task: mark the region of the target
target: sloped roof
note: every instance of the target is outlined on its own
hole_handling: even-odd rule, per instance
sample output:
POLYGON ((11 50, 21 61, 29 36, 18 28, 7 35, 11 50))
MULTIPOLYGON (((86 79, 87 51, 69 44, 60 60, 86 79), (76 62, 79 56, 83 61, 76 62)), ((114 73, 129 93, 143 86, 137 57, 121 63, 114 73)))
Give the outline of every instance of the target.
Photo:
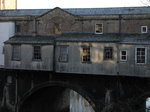
MULTIPOLYGON (((72 14, 77 15, 104 15, 119 14, 150 14, 150 7, 120 7, 116 8, 66 8, 62 9, 72 14)), ((53 9, 18 9, 16 10, 0 10, 0 16, 28 16, 26 15, 31 16, 40 16, 49 11, 53 9)))
POLYGON ((7 44, 54 44, 55 39, 56 41, 57 42, 92 42, 115 43, 129 44, 150 45, 150 34, 121 34, 115 33, 105 34, 101 34, 85 33, 64 33, 64 34, 56 36, 24 36, 16 36, 12 37, 4 43, 7 44))
POLYGON ((51 9, 19 9, 15 10, 0 10, 0 16, 39 16, 49 11, 51 9))
POLYGON ((111 43, 110 42, 114 43, 118 42, 116 43, 132 44, 139 44, 148 45, 146 44, 150 45, 150 34, 124 34, 114 33, 100 34, 84 33, 65 33, 67 34, 63 34, 55 39, 57 40, 55 41, 60 42, 105 42, 109 43, 107 42, 111 43))
POLYGON ((36 36, 28 35, 24 36, 18 35, 16 35, 12 37, 8 40, 3 43, 8 44, 53 44, 54 42, 54 37, 50 36, 36 36))
POLYGON ((120 41, 119 36, 118 34, 101 34, 87 33, 65 33, 61 35, 56 38, 56 41, 60 41, 71 42, 116 42, 120 41))
POLYGON ((103 15, 107 14, 105 15, 116 14, 150 14, 150 7, 119 7, 117 8, 80 8, 68 9, 64 9, 67 11, 73 14, 78 15, 103 15))

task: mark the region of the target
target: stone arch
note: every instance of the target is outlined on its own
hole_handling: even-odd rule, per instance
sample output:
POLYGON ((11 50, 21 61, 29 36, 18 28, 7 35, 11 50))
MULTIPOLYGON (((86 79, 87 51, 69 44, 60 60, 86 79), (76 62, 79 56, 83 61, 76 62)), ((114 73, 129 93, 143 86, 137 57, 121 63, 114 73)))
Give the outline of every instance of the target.
POLYGON ((60 87, 64 88, 68 88, 76 92, 82 96, 82 97, 86 99, 91 106, 95 112, 98 112, 95 110, 97 110, 94 102, 93 101, 91 96, 84 90, 80 87, 72 84, 60 81, 49 81, 51 82, 46 82, 38 85, 33 88, 25 93, 21 99, 19 100, 18 105, 18 110, 19 112, 22 107, 24 103, 30 96, 35 94, 37 92, 44 88, 49 87, 57 86, 60 87))

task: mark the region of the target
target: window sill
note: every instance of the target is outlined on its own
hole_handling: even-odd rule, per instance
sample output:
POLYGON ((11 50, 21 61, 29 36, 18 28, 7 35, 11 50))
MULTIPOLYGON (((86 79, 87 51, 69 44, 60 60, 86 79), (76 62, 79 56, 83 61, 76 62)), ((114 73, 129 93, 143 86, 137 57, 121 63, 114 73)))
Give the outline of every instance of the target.
POLYGON ((22 60, 17 60, 16 58, 16 60, 12 59, 11 61, 20 61, 22 60))
POLYGON ((82 62, 82 64, 92 64, 92 62, 82 62))
POLYGON ((104 34, 102 33, 94 33, 97 34, 104 34))
POLYGON ((37 62, 41 62, 42 60, 41 59, 37 60, 39 59, 36 60, 35 58, 34 60, 31 61, 37 62))

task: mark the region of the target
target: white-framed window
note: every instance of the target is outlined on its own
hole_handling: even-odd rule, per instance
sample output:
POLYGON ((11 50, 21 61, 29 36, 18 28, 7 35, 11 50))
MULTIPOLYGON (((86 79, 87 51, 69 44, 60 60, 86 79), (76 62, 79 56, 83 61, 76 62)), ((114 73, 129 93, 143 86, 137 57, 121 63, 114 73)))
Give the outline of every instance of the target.
POLYGON ((58 47, 60 47, 59 58, 59 62, 68 62, 68 46, 62 46, 64 45, 60 46, 58 47))
POLYGON ((41 60, 42 59, 41 54, 41 46, 33 46, 33 60, 41 60))
POLYGON ((97 24, 95 24, 95 33, 98 34, 102 34, 103 32, 103 24, 101 23, 97 24))
POLYGON ((148 27, 146 26, 141 26, 141 33, 147 33, 148 31, 148 27))
POLYGON ((104 60, 113 60, 113 48, 111 47, 104 47, 104 60))
POLYGON ((147 49, 144 47, 136 47, 135 50, 135 60, 136 64, 146 64, 147 62, 147 49))
POLYGON ((120 50, 120 61, 127 61, 127 51, 126 50, 122 50, 121 52, 120 50))
POLYGON ((83 46, 82 49, 82 63, 90 63, 91 61, 90 48, 89 46, 83 46))
POLYGON ((20 45, 12 45, 12 60, 19 61, 20 61, 21 57, 21 49, 20 45))

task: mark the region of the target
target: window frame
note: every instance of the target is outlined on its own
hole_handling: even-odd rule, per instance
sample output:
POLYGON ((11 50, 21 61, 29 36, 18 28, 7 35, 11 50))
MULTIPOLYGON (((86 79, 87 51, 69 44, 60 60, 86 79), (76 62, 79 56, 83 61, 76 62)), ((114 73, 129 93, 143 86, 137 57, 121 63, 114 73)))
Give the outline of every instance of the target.
POLYGON ((33 56, 32 60, 35 61, 41 61, 42 59, 42 54, 41 45, 34 45, 33 48, 33 56), (38 52, 39 57, 38 55, 38 59, 35 55, 37 55, 36 53, 37 53, 36 51, 35 53, 35 47, 39 47, 41 49, 39 51, 41 52, 38 52), (36 58, 35 59, 35 57, 36 57, 36 58))
MULTIPOLYGON (((136 47, 135 50, 135 64, 147 64, 147 47, 136 47), (145 57, 144 55, 145 59, 145 61, 146 62, 142 63, 137 62, 137 49, 140 48, 144 48, 145 50, 145 57)), ((140 55, 140 57, 141 57, 141 56, 140 55)))
POLYGON ((59 57, 58 57, 58 60, 59 62, 68 62, 68 55, 69 55, 69 50, 67 45, 61 45, 59 46, 59 57), (66 49, 66 54, 60 49, 65 48, 66 49), (63 57, 66 57, 65 59, 63 57), (66 55, 64 56, 64 55, 66 55), (62 56, 63 55, 63 56, 62 56))
POLYGON ((20 33, 21 31, 21 25, 20 24, 16 24, 15 27, 15 33, 20 33))
POLYGON ((11 60, 14 61, 20 61, 21 59, 21 45, 17 44, 13 44, 12 47, 12 53, 11 60), (16 52, 18 53, 16 56, 16 52), (19 48, 14 48, 17 47, 19 48), (17 50, 18 51, 16 51, 16 50, 17 50))
POLYGON ((105 61, 109 60, 113 60, 114 58, 114 52, 113 54, 114 50, 113 47, 108 47, 110 46, 106 47, 104 47, 103 56, 103 60, 107 60, 105 61), (109 58, 105 56, 106 54, 105 50, 107 49, 105 48, 109 49, 107 48, 111 48, 112 49, 111 58, 109 56, 109 58))
POLYGON ((81 62, 84 63, 91 63, 91 47, 89 46, 82 46, 81 49, 82 47, 82 51, 81 62), (88 49, 87 55, 84 55, 87 53, 84 53, 84 48, 87 49, 88 49), (84 56, 86 56, 85 60, 84 57, 84 56))
POLYGON ((103 34, 103 23, 96 23, 95 26, 95 34, 103 34), (96 28, 97 26, 98 25, 102 25, 102 31, 101 32, 97 32, 96 28))
POLYGON ((121 50, 120 53, 120 61, 124 61, 123 62, 127 61, 127 54, 127 50, 121 50), (126 55, 123 55, 122 52, 125 51, 126 53, 126 55), (121 58, 124 56, 126 57, 126 59, 125 60, 121 58))
POLYGON ((141 33, 148 33, 148 26, 141 26, 141 33), (146 28, 146 31, 143 31, 143 28, 146 28))

